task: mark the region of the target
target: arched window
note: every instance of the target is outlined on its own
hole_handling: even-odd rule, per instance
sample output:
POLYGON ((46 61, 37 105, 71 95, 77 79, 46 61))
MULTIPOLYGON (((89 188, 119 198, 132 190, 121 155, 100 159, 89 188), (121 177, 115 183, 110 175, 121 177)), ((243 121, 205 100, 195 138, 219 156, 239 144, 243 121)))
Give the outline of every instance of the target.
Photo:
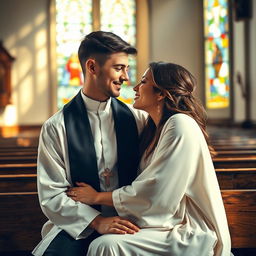
MULTIPOLYGON (((57 89, 55 94, 57 99, 56 105, 59 109, 75 95, 81 87, 83 82, 83 77, 78 58, 77 51, 80 43, 85 35, 95 30, 111 31, 122 37, 122 38, 138 48, 136 40, 138 26, 136 13, 139 5, 136 0, 52 0, 51 5, 51 11, 52 23, 51 21, 52 54, 51 59, 56 59, 56 63, 52 65, 52 77, 56 71, 57 89)), ((124 84, 121 92, 120 99, 127 102, 132 102, 133 93, 132 89, 136 82, 137 76, 137 66, 138 58, 131 57, 129 60, 130 68, 130 79, 129 83, 124 84)), ((140 2, 146 2, 144 0, 140 2)))
POLYGON ((205 62, 205 73, 206 105, 207 109, 212 109, 229 108, 230 106, 230 59, 230 52, 229 48, 230 42, 229 14, 228 7, 228 0, 204 0, 204 28, 205 62))

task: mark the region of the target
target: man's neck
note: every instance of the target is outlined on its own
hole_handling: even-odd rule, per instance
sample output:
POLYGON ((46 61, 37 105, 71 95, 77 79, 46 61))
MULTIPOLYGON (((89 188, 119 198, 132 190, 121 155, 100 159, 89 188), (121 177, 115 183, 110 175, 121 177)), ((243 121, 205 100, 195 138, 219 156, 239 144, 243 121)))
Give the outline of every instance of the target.
POLYGON ((103 102, 107 101, 110 97, 103 96, 99 96, 97 93, 98 92, 93 92, 87 89, 86 88, 85 86, 82 90, 82 93, 89 98, 96 101, 103 102))

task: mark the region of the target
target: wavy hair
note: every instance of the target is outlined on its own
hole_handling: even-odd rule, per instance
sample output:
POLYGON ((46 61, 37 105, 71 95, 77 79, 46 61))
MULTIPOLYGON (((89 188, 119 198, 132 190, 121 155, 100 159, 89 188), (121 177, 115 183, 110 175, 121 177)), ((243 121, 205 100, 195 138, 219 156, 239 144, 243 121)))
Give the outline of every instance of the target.
POLYGON ((216 154, 209 142, 209 136, 206 130, 206 122, 207 118, 205 109, 197 98, 193 95, 196 85, 196 80, 192 74, 182 66, 176 64, 163 62, 151 62, 149 65, 156 87, 154 87, 157 92, 162 92, 165 97, 164 100, 164 107, 162 117, 157 128, 155 125, 151 117, 148 118, 147 123, 141 135, 140 148, 141 156, 146 152, 146 158, 153 152, 157 144, 163 127, 166 121, 173 115, 179 113, 185 114, 193 118, 199 126, 205 138, 210 152, 213 157, 216 154))

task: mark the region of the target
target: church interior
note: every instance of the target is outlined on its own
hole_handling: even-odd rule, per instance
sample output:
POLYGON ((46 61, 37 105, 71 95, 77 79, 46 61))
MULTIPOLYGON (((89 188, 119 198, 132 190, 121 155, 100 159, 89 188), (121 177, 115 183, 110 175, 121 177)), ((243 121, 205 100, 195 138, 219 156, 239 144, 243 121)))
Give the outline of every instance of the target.
POLYGON ((233 254, 239 256, 256 256, 256 77, 256 0, 136 0, 132 1, 116 0, 91 0, 0 0, 0 164, 0 256, 20 256, 29 255, 40 239, 41 228, 46 219, 41 210, 38 202, 36 178, 38 140, 42 124, 67 103, 81 87, 82 81, 81 72, 77 58, 77 45, 83 36, 94 30, 109 30, 121 35, 138 49, 137 58, 131 60, 130 82, 122 88, 121 100, 132 104, 133 93, 132 88, 141 77, 149 62, 156 61, 166 61, 179 64, 187 68, 197 79, 196 95, 204 105, 208 116, 207 127, 212 145, 217 153, 213 160, 220 187, 230 229, 233 254))

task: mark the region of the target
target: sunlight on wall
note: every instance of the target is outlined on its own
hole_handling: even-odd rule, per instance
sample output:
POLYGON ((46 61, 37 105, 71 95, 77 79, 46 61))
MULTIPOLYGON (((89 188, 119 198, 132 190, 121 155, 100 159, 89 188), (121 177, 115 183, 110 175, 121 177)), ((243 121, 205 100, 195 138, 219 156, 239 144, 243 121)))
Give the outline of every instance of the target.
POLYGON ((34 27, 30 24, 27 24, 21 28, 18 33, 19 40, 20 39, 22 39, 26 37, 32 32, 33 28, 34 27))
POLYGON ((46 67, 47 63, 47 50, 44 46, 44 48, 38 49, 36 53, 36 71, 40 71, 42 69, 46 67))
MULTIPOLYGON (((16 40, 16 36, 17 35, 13 34, 11 35, 5 39, 5 45, 8 45, 8 48, 11 49, 14 47, 16 40)), ((13 52, 12 53, 13 55, 13 52)))
POLYGON ((21 115, 26 113, 31 107, 33 103, 34 99, 33 94, 33 88, 34 84, 31 75, 29 75, 23 79, 19 86, 20 95, 19 98, 19 107, 20 113, 21 115))
MULTIPOLYGON (((46 89, 47 91, 48 86, 49 86, 47 82, 46 82, 48 74, 46 69, 41 69, 43 70, 37 70, 37 74, 35 78, 35 83, 41 85, 37 87, 36 91, 37 95, 40 95, 45 92, 46 89)), ((39 97, 40 99, 40 96, 39 97)))
POLYGON ((3 118, 3 121, 6 126, 13 126, 17 124, 17 113, 16 106, 12 105, 7 105, 5 111, 3 118))
POLYGON ((33 66, 33 63, 32 54, 28 47, 22 46, 23 47, 19 47, 18 50, 19 58, 17 59, 16 66, 17 70, 16 71, 18 75, 17 79, 18 79, 19 83, 21 81, 30 73, 33 66))
POLYGON ((40 13, 36 16, 34 20, 34 24, 35 26, 39 26, 43 23, 45 22, 46 18, 46 13, 40 12, 42 13, 40 13))
MULTIPOLYGON (((36 33, 35 38, 36 60, 35 58, 35 70, 36 74, 35 79, 35 84, 37 85, 36 89, 36 93, 38 94, 42 94, 43 92, 47 90, 48 86, 49 86, 47 82, 48 77, 46 76, 48 75, 47 70, 47 64, 48 60, 47 55, 47 50, 46 46, 47 44, 46 40, 47 36, 47 33, 45 29, 42 29, 36 33)), ((41 17, 43 16, 38 16, 41 17)))
POLYGON ((35 49, 41 49, 41 48, 46 46, 46 30, 44 29, 40 29, 40 30, 36 32, 35 37, 35 49))
POLYGON ((31 10, 31 17, 26 17, 22 12, 17 14, 17 20, 22 20, 9 30, 6 31, 5 45, 16 59, 12 67, 11 80, 12 90, 12 94, 11 98, 12 104, 3 110, 0 121, 2 126, 13 126, 19 124, 37 124, 42 122, 48 118, 48 114, 47 109, 49 105, 49 78, 48 63, 47 14, 46 12, 38 9, 38 3, 36 3, 31 10))

